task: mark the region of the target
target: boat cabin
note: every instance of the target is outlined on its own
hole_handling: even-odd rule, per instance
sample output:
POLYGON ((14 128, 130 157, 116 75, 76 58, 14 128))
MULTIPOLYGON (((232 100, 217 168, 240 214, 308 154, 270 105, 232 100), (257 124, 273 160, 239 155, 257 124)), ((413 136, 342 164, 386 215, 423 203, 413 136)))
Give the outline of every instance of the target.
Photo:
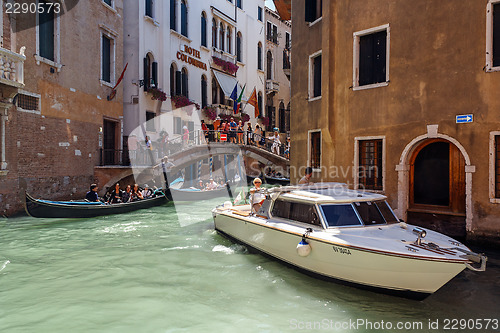
POLYGON ((386 201, 386 197, 382 195, 345 189, 340 192, 332 193, 328 189, 310 190, 306 191, 301 191, 285 192, 281 193, 273 200, 269 197, 269 205, 264 204, 259 214, 270 218, 283 219, 288 222, 293 221, 302 224, 306 224, 315 229, 323 229, 343 227, 358 227, 398 223, 399 221, 386 201))

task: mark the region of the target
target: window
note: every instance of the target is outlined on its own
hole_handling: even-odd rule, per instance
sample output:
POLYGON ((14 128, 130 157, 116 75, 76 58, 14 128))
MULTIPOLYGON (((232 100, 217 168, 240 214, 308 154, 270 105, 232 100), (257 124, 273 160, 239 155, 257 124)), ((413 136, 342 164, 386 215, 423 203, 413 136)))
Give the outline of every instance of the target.
POLYGON ((170 0, 170 29, 176 31, 176 6, 176 0, 170 0))
POLYGON ((322 52, 320 51, 309 57, 309 98, 312 99, 316 98, 321 97, 322 91, 321 93, 322 81, 322 52))
POLYGON ((355 202, 354 205, 355 208, 362 220, 365 225, 385 224, 386 222, 374 203, 370 202, 355 202))
POLYGON ((151 87, 152 88, 158 87, 158 66, 157 62, 154 62, 154 59, 151 53, 148 53, 144 59, 144 66, 143 70, 144 76, 144 91, 148 91, 151 87))
POLYGON ((176 63, 172 63, 170 67, 170 94, 171 96, 175 96, 176 94, 176 76, 177 68, 175 64, 176 63))
POLYGON ((237 0, 236 3, 237 7, 241 9, 242 9, 242 4, 243 0, 237 0))
POLYGON ((186 97, 189 98, 188 87, 188 72, 186 67, 184 67, 183 69, 182 67, 181 77, 181 81, 182 89, 181 94, 186 97))
POLYGON ((309 166, 313 168, 314 169, 320 169, 321 167, 321 131, 309 131, 309 166))
POLYGON ((291 36, 289 32, 285 32, 285 49, 286 49, 290 50, 291 48, 291 36))
MULTIPOLYGON (((279 109, 279 128, 281 132, 284 132, 286 128, 286 120, 285 111, 285 107, 283 102, 280 102, 279 109)), ((285 142, 286 144, 286 139, 285 142)))
POLYGON ((386 86, 389 80, 389 25, 383 26, 354 33, 354 55, 353 84, 354 90, 358 87, 362 87, 367 88, 371 87, 386 86))
POLYGON ((217 104, 217 83, 215 78, 213 78, 212 81, 212 104, 217 104))
POLYGON ((273 57, 271 51, 268 51, 266 57, 267 57, 266 60, 267 69, 266 67, 267 72, 266 77, 267 80, 272 80, 273 66, 273 57))
POLYGON ((155 130, 155 126, 154 119, 156 115, 154 112, 146 111, 146 130, 152 132, 156 131, 155 130))
POLYGON ((230 55, 232 52, 232 47, 231 43, 232 35, 231 29, 229 26, 227 29, 227 51, 230 55))
POLYGON ((183 0, 181 2, 181 34, 186 37, 188 36, 188 27, 187 16, 188 18, 187 7, 186 2, 183 0))
POLYGON ((296 202, 277 199, 274 203, 272 211, 272 215, 276 217, 287 219, 300 222, 314 225, 321 226, 321 223, 318 216, 316 212, 315 206, 311 204, 300 203, 296 202))
POLYGON ((153 18, 153 0, 145 0, 145 15, 149 17, 153 18))
POLYGON ((180 117, 174 117, 174 134, 182 134, 182 118, 180 117))
POLYGON ((220 36, 219 41, 219 49, 223 51, 224 51, 224 27, 222 23, 221 21, 219 31, 220 36))
POLYGON ((329 227, 352 226, 357 226, 362 225, 353 208, 352 204, 328 204, 326 205, 321 205, 321 210, 323 214, 324 219, 329 227))
POLYGON ((39 22, 38 29, 38 40, 39 56, 48 60, 55 61, 55 52, 54 48, 55 44, 55 22, 54 11, 50 10, 49 4, 43 1, 38 4, 47 9, 39 12, 38 17, 39 22))
POLYGON ((500 131, 490 132, 490 168, 490 180, 489 184, 490 190, 489 192, 490 202, 495 203, 500 203, 500 131))
POLYGON ((385 200, 381 200, 383 201, 376 201, 375 204, 384 218, 387 223, 398 223, 399 221, 392 210, 388 204, 385 200))
POLYGON ((278 44, 278 35, 277 26, 268 21, 267 24, 267 30, 266 34, 267 40, 272 42, 276 44, 278 44))
POLYGON ((30 111, 38 111, 39 109, 39 103, 40 95, 37 95, 29 93, 29 95, 26 93, 22 93, 20 92, 17 96, 17 104, 16 102, 17 107, 23 109, 21 110, 30 111))
POLYGON ((203 12, 201 16, 201 45, 206 47, 207 45, 207 25, 206 14, 203 12))
POLYGON ((382 152, 383 143, 383 139, 375 139, 371 140, 359 140, 359 154, 358 159, 359 163, 358 168, 358 189, 383 190, 383 150, 382 152))
POLYGON ((261 22, 263 21, 263 11, 262 7, 258 6, 258 21, 262 21, 261 22))
POLYGON ((500 1, 496 0, 489 0, 487 7, 487 27, 486 31, 487 33, 486 40, 487 38, 486 63, 486 71, 500 71, 500 1))
POLYGON ((261 70, 263 69, 262 64, 262 46, 261 42, 258 43, 257 54, 257 66, 259 70, 261 70))
POLYGON ((238 32, 236 38, 236 53, 237 61, 242 62, 242 37, 241 32, 238 32))
POLYGON ((111 83, 111 46, 112 44, 111 39, 104 35, 102 35, 102 51, 101 62, 102 66, 101 71, 102 74, 101 79, 106 82, 111 83))
POLYGON ((322 0, 305 0, 305 21, 308 22, 313 22, 322 17, 322 0))
POLYGON ((203 75, 201 78, 201 100, 202 108, 206 107, 208 103, 207 88, 207 80, 205 76, 203 75))
POLYGON ((212 47, 217 48, 217 23, 215 19, 213 19, 212 22, 212 47))
POLYGON ((113 7, 113 1, 111 0, 103 0, 104 3, 111 7, 113 7))

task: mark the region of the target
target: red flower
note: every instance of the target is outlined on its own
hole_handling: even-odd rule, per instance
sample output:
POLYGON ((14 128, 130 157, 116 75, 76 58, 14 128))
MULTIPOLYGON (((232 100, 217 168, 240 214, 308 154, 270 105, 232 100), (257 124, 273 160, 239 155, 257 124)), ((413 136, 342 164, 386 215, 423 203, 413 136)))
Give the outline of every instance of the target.
POLYGON ((217 57, 213 56, 213 61, 216 65, 220 67, 225 71, 233 75, 236 73, 239 67, 239 66, 231 62, 223 60, 217 57))
POLYGON ((151 88, 147 90, 149 91, 148 92, 152 94, 152 95, 151 99, 154 100, 166 101, 167 97, 166 93, 161 90, 162 89, 156 88, 151 88))

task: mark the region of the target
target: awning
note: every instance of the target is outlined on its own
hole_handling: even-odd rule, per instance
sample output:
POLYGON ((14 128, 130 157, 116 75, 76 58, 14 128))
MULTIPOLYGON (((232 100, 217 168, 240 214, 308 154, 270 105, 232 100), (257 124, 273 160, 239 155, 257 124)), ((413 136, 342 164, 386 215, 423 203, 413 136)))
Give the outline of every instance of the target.
MULTIPOLYGON (((237 79, 234 77, 217 71, 213 70, 213 72, 218 82, 224 93, 227 98, 231 98, 230 97, 234 88, 237 83, 237 79)), ((242 88, 240 84, 238 84, 237 93, 237 98, 240 95, 242 88)), ((247 99, 244 92, 242 97, 242 101, 247 101, 247 99)))

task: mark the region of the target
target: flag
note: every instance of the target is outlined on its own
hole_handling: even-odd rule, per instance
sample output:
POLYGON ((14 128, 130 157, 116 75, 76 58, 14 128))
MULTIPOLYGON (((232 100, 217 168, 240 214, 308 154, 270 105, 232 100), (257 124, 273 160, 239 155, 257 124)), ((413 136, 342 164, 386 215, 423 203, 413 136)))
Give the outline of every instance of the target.
POLYGON ((114 87, 113 87, 111 92, 109 96, 107 97, 108 101, 113 100, 116 95, 116 88, 120 83, 122 81, 123 77, 128 65, 128 63, 127 63, 124 68, 117 82, 114 87))
POLYGON ((230 96, 230 99, 237 100, 237 89, 238 85, 237 82, 230 96))
POLYGON ((241 92, 239 96, 237 101, 235 101, 234 106, 234 113, 237 114, 238 114, 239 110, 241 106, 241 102, 242 98, 246 85, 246 83, 244 87, 243 87, 241 92))
POLYGON ((255 118, 257 118, 260 114, 259 110, 257 97, 256 93, 256 90, 255 87, 248 101, 248 105, 249 104, 253 106, 255 110, 255 118))

